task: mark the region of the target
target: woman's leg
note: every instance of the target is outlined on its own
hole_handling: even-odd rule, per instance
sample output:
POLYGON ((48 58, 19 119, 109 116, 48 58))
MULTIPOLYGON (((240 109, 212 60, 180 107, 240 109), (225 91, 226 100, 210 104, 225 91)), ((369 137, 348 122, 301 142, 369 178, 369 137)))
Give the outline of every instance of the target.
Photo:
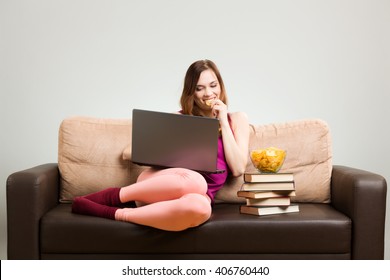
POLYGON ((132 203, 134 205, 130 206, 129 203, 122 203, 120 200, 119 195, 120 189, 121 188, 111 187, 100 191, 83 196, 83 198, 85 198, 89 200, 102 205, 111 206, 122 208, 129 207, 135 207, 135 202, 132 203))
POLYGON ((115 214, 115 219, 121 221, 125 221, 169 231, 178 231, 197 226, 207 221, 211 215, 211 208, 210 199, 205 195, 192 193, 184 195, 180 198, 176 199, 158 202, 137 208, 132 208, 118 209, 115 214))
POLYGON ((177 198, 187 193, 198 193, 203 194, 207 188, 207 184, 202 176, 196 172, 190 170, 178 168, 159 170, 149 169, 140 174, 136 184, 121 188, 111 187, 82 197, 99 204, 121 208, 132 207, 132 208, 136 207, 135 203, 135 199, 131 199, 135 192, 141 192, 135 197, 147 197, 150 199, 139 199, 137 200, 144 202, 140 204, 146 204, 158 201, 177 198), (146 186, 148 189, 141 189, 146 186), (121 197, 120 192, 124 192, 121 197), (153 178, 150 182, 146 181, 153 178), (153 193, 152 199, 150 193, 153 193), (132 187, 134 189, 127 190, 132 187), (153 179, 157 177, 160 179, 153 179), (144 182, 141 184, 137 184, 141 182, 144 182), (172 184, 169 182, 175 182, 172 184))
POLYGON ((187 194, 194 193, 203 195, 206 194, 207 188, 207 184, 203 176, 196 172, 191 170, 180 168, 169 168, 171 169, 155 170, 147 170, 142 173, 136 183, 126 187, 121 188, 119 194, 120 201, 123 203, 130 201, 139 201, 148 204, 164 201, 177 199, 187 194))
POLYGON ((75 213, 80 214, 100 217, 115 220, 116 211, 120 208, 100 204, 88 199, 84 197, 77 197, 73 200, 72 207, 72 212, 75 213))
POLYGON ((173 168, 156 171, 147 171, 140 175, 137 183, 117 190, 103 191, 87 197, 78 198, 74 201, 72 209, 75 213, 91 215, 125 221, 153 227, 165 230, 176 231, 182 230, 199 225, 208 220, 211 214, 210 198, 206 195, 207 188, 207 184, 204 178, 198 173, 190 170, 178 168, 173 168), (122 209, 106 206, 108 204, 112 206, 134 200, 141 201, 148 205, 137 208, 126 208, 122 209), (101 206, 99 203, 106 204, 101 206), (116 198, 112 196, 120 196, 116 198))

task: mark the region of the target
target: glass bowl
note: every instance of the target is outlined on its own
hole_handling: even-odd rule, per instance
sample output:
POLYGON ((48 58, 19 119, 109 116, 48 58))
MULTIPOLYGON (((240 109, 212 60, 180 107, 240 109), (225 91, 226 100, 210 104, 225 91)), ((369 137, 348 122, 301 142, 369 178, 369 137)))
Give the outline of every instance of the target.
POLYGON ((256 169, 263 173, 277 173, 283 165, 286 155, 286 151, 275 147, 268 147, 270 148, 252 150, 250 153, 250 157, 253 164, 256 169))

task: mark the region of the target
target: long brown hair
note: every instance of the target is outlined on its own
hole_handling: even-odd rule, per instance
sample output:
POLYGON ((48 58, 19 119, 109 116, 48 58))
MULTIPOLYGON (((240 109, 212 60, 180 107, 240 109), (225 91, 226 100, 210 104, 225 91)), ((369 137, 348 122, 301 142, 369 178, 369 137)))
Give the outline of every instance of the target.
POLYGON ((223 81, 219 71, 215 63, 209 60, 205 59, 205 60, 196 61, 190 65, 186 73, 184 80, 184 84, 180 102, 183 114, 194 115, 200 115, 200 110, 198 106, 194 100, 196 87, 200 76, 203 71, 210 69, 214 72, 218 80, 221 90, 219 99, 227 105, 227 98, 225 89, 223 81))

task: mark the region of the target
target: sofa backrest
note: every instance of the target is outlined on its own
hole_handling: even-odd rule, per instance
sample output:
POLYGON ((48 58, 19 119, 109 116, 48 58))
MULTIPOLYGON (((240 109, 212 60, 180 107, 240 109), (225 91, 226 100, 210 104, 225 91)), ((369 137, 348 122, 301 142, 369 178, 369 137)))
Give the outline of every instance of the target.
MULTIPOLYGON (((130 161, 131 133, 131 119, 104 119, 85 117, 70 117, 62 121, 59 131, 58 161, 61 179, 60 202, 71 202, 75 196, 83 195, 110 187, 122 187, 134 183, 139 174, 146 168, 134 164, 130 161)), ((301 202, 315 202, 326 203, 330 202, 330 180, 332 168, 332 160, 331 139, 328 125, 320 120, 301 120, 284 123, 261 125, 251 125, 249 150, 273 146, 287 150, 287 156, 280 172, 293 172, 294 176, 297 196, 292 198, 292 201, 301 202)), ((243 202, 243 198, 238 198, 237 193, 243 182, 242 177, 229 177, 227 184, 217 193, 216 202, 243 202)), ((255 171, 248 154, 247 171, 255 171)))

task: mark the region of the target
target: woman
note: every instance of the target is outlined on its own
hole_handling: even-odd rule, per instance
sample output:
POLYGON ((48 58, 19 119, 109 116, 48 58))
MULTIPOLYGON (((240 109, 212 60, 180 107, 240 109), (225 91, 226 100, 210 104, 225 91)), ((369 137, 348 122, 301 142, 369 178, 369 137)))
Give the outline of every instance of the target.
POLYGON ((222 188, 229 173, 235 176, 241 176, 245 169, 247 161, 249 134, 249 127, 247 118, 244 113, 227 113, 227 98, 222 78, 216 65, 211 60, 201 60, 193 63, 188 69, 185 77, 183 90, 180 102, 182 109, 180 113, 184 114, 218 118, 220 123, 220 135, 218 143, 218 169, 224 169, 229 171, 218 174, 203 174, 183 168, 149 169, 140 174, 135 184, 121 188, 111 188, 92 194, 75 198, 72 207, 74 213, 97 216, 144 225, 171 231, 178 231, 197 226, 207 221, 211 215, 214 198, 218 190, 222 188))

